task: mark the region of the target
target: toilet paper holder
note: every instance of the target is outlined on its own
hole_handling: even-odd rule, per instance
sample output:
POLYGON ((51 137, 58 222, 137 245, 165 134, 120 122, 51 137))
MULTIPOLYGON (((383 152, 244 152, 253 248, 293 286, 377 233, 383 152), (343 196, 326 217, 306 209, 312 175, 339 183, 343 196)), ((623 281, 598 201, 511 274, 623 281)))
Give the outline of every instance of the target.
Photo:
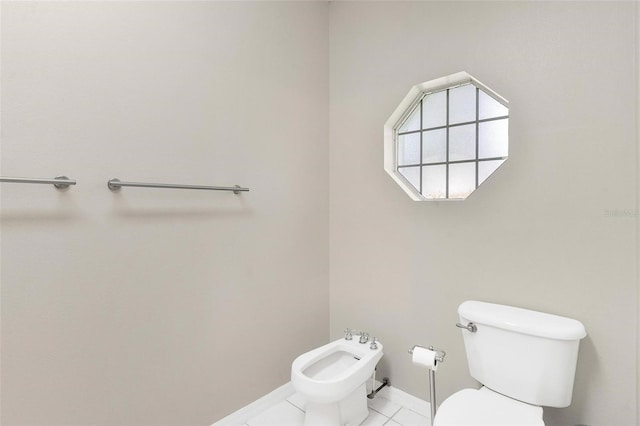
MULTIPOLYGON (((433 369, 429 369, 429 378, 430 400, 431 424, 433 424, 436 412, 436 393, 435 372, 433 369)), ((443 350, 435 348, 432 346, 427 347, 419 345, 414 345, 408 352, 412 355, 415 348, 419 347, 425 349, 435 352, 435 359, 438 363, 442 363, 447 353, 443 350)))
POLYGON ((435 352, 436 354, 435 358, 439 363, 443 362, 446 355, 446 352, 443 350, 435 348, 432 346, 428 346, 428 347, 420 345, 415 345, 410 349, 408 350, 409 354, 413 354, 414 348, 418 347, 430 350, 435 352))

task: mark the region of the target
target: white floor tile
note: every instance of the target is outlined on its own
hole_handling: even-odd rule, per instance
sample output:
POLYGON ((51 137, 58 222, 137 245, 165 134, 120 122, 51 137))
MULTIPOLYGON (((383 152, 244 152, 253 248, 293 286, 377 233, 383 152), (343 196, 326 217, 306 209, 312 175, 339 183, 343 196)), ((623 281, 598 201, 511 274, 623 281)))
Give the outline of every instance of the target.
POLYGON ((425 401, 421 401, 416 399, 416 401, 403 401, 402 406, 403 407, 415 412, 425 417, 430 417, 430 403, 425 401))
POLYGON ((407 408, 420 414, 426 417, 430 417, 430 404, 425 400, 406 393, 396 388, 390 386, 382 389, 380 395, 403 406, 401 407, 407 408))
POLYGON ((289 402, 303 411, 306 411, 306 405, 307 401, 304 397, 297 393, 296 393, 287 398, 289 402))
POLYGON ((250 426, 302 426, 304 422, 304 412, 285 400, 268 409, 262 413, 248 420, 247 423, 250 426))
POLYGON ((401 406, 400 404, 391 401, 378 395, 369 401, 368 399, 368 404, 369 408, 374 410, 386 416, 387 417, 391 417, 400 410, 401 406))
POLYGON ((359 425, 362 426, 381 426, 385 424, 389 419, 388 417, 381 414, 375 411, 370 409, 368 417, 359 425))
POLYGON ((406 408, 402 408, 393 416, 392 420, 398 423, 403 426, 430 426, 430 419, 406 408))
MULTIPOLYGON (((368 417, 358 426, 431 426, 429 403, 395 388, 385 387, 373 400, 367 400, 369 411, 368 417)), ((246 416, 236 423, 245 426, 303 426, 307 402, 305 398, 290 389, 286 394, 279 393, 280 397, 275 404, 268 408, 246 421, 246 416)))

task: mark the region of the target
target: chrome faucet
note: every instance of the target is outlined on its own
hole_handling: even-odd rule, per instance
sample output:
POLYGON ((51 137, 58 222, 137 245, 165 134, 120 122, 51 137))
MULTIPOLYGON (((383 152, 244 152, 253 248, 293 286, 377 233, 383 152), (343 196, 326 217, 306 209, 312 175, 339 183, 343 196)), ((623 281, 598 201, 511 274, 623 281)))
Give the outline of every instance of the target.
POLYGON ((378 349, 377 340, 377 339, 374 335, 371 340, 370 347, 371 350, 375 350, 378 349))
POLYGON ((356 333, 359 335, 359 343, 364 344, 368 342, 369 340, 369 333, 368 333, 364 331, 358 331, 348 328, 347 327, 344 331, 345 335, 344 339, 349 341, 353 339, 353 334, 356 333))

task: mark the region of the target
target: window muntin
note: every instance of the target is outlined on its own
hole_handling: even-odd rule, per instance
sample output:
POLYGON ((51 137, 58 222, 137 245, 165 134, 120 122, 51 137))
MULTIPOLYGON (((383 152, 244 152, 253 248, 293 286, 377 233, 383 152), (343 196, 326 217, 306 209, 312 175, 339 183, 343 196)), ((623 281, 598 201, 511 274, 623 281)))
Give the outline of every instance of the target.
POLYGON ((464 199, 469 195, 492 173, 505 161, 508 155, 508 108, 472 83, 466 83, 423 94, 415 106, 404 121, 397 129, 396 136, 397 172, 425 199, 464 199))

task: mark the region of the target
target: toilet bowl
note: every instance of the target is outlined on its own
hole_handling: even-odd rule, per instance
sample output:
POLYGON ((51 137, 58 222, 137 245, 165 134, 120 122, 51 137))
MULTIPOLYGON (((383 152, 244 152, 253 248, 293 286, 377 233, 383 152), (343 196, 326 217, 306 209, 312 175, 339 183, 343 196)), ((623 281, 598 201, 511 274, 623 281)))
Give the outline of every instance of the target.
POLYGON ((441 404, 433 426, 454 426, 458 425, 491 426, 544 426, 542 407, 536 406, 515 400, 493 391, 485 387, 478 389, 464 389, 453 394, 441 404))
POLYGON ((366 382, 372 375, 378 362, 383 357, 382 344, 359 343, 357 339, 339 339, 298 356, 291 365, 291 381, 295 390, 307 400, 304 426, 339 426, 360 424, 368 415, 366 392, 366 382))

